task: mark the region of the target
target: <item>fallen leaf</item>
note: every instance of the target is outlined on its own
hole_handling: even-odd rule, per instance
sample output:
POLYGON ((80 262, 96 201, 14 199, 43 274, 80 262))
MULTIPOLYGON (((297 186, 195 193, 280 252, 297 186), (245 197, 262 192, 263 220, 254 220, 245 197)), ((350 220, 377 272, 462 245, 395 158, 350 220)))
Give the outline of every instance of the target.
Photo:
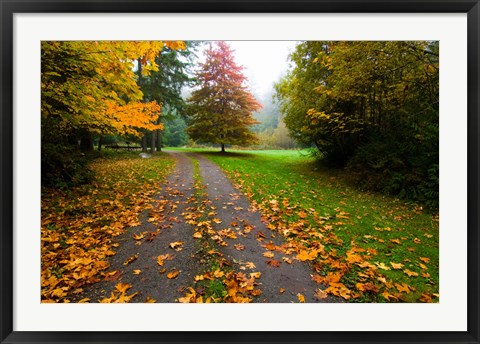
POLYGON ((157 263, 159 266, 163 266, 164 265, 163 256, 161 255, 157 257, 157 263))
POLYGON ((267 260, 266 263, 271 266, 276 267, 278 267, 282 264, 277 260, 267 260))
POLYGON ((215 270, 213 274, 216 278, 220 278, 224 276, 225 274, 224 272, 218 269, 216 270, 215 270))
POLYGON ((387 292, 389 291, 384 291, 382 294, 383 297, 388 301, 390 301, 390 299, 398 300, 399 299, 395 296, 389 293, 387 292))
POLYGON ((316 250, 306 251, 308 250, 301 250, 300 253, 297 254, 296 258, 301 261, 307 261, 314 260, 316 259, 318 255, 318 251, 316 250))
POLYGON ((419 259, 425 263, 429 263, 430 259, 425 257, 420 257, 419 259))
POLYGON ((133 237, 134 240, 140 240, 144 238, 144 236, 141 232, 140 234, 134 234, 133 237))
POLYGON ((421 295, 421 296, 419 300, 422 302, 427 303, 432 303, 433 301, 430 295, 429 295, 425 293, 424 293, 422 294, 421 295))
POLYGON ((254 278, 256 279, 260 278, 261 274, 261 272, 253 272, 255 273, 251 273, 249 274, 250 278, 254 278))
POLYGON ((247 262, 245 263, 245 267, 246 267, 250 269, 255 269, 256 267, 254 263, 252 262, 247 262))
POLYGON ((392 269, 387 266, 382 262, 380 263, 376 262, 375 265, 379 268, 383 270, 390 270, 392 269))
POLYGON ((138 259, 138 254, 136 254, 132 256, 127 259, 123 264, 125 266, 129 265, 131 263, 137 259, 138 259))
POLYGON ((133 270, 133 274, 136 275, 137 275, 141 274, 141 270, 139 269, 135 269, 137 270, 133 270))
POLYGON ((148 295, 145 301, 145 303, 156 303, 156 300, 154 299, 149 296, 148 295))
POLYGON ((284 288, 280 288, 279 291, 280 294, 283 294, 286 290, 284 288))
POLYGON ((399 292, 406 292, 408 294, 410 293, 410 289, 408 285, 406 283, 402 283, 402 285, 398 284, 399 283, 394 283, 395 286, 399 292))
POLYGON ((244 250, 245 248, 245 246, 241 244, 235 244, 234 247, 235 249, 240 250, 244 250))
POLYGON ((324 299, 328 297, 327 293, 326 293, 322 290, 321 289, 317 289, 315 293, 314 294, 315 297, 319 299, 324 299))
POLYGON ((173 242, 169 244, 170 248, 174 249, 174 250, 178 251, 182 250, 183 242, 173 242))
POLYGON ((299 292, 297 295, 297 297, 300 303, 305 303, 305 299, 304 295, 300 294, 299 292))
POLYGON ((202 238, 202 233, 200 232, 195 232, 193 235, 194 238, 198 239, 202 238))
POLYGON ((274 257, 274 253, 270 251, 266 251, 268 252, 264 252, 263 255, 263 256, 268 258, 272 258, 274 257))
POLYGON ((133 286, 129 285, 131 284, 125 283, 118 283, 115 287, 115 289, 119 291, 120 293, 124 293, 133 286))
POLYGON ((391 266, 395 269, 401 269, 404 265, 400 263, 398 263, 390 262, 391 266))
POLYGON ((167 278, 169 279, 173 279, 177 277, 180 273, 180 271, 175 269, 171 271, 167 274, 167 278))
POLYGON ((411 271, 407 269, 402 271, 410 277, 414 276, 415 277, 419 275, 417 272, 415 272, 411 271))

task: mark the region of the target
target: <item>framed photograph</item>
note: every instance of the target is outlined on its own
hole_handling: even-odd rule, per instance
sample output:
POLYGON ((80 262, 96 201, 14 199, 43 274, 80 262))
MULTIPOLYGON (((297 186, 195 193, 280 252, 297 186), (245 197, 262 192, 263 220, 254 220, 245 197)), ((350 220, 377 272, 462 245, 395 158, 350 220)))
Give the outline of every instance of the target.
POLYGON ((242 1, 24 1, 1 0, 1 217, 0 343, 44 342, 161 343, 233 342, 244 343, 417 342, 479 343, 479 95, 479 1, 242 1))

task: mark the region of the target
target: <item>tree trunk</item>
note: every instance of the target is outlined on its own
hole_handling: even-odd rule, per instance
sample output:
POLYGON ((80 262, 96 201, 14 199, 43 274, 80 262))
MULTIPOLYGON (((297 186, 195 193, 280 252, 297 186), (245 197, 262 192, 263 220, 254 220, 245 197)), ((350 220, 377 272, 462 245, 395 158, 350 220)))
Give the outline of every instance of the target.
POLYGON ((223 142, 221 145, 221 152, 224 153, 225 153, 225 145, 223 142))
POLYGON ((87 131, 83 131, 81 134, 80 139, 80 148, 81 152, 85 152, 84 153, 93 151, 93 140, 92 133, 87 131))
POLYGON ((155 146, 156 148, 155 142, 156 136, 154 131, 151 132, 150 148, 150 152, 152 155, 155 154, 155 146))
POLYGON ((156 141, 157 151, 161 151, 162 149, 162 130, 159 129, 156 131, 157 139, 156 141))
POLYGON ((142 138, 142 152, 147 152, 147 133, 148 132, 144 131, 144 134, 142 138))
POLYGON ((103 142, 103 136, 100 136, 98 146, 98 151, 101 151, 103 142))

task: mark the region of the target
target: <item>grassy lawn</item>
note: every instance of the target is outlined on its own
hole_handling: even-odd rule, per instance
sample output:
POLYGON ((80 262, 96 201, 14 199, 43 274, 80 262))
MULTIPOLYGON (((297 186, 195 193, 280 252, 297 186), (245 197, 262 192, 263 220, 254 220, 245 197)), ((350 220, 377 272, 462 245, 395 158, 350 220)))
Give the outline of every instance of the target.
POLYGON ((138 156, 138 152, 118 152, 107 154, 102 157, 89 164, 95 175, 95 179, 92 183, 66 190, 51 189, 43 188, 42 193, 42 227, 41 231, 42 279, 42 302, 68 302, 68 294, 81 292, 82 285, 96 282, 108 266, 107 257, 114 254, 113 247, 117 245, 111 240, 122 233, 127 228, 138 224, 138 216, 143 210, 148 209, 153 201, 153 195, 159 192, 159 185, 174 168, 174 160, 165 154, 159 154, 149 159, 143 159, 138 156))
POLYGON ((196 149, 218 164, 264 215, 272 230, 277 230, 298 247, 297 259, 311 261, 318 273, 312 278, 328 287, 325 291, 329 294, 338 295, 352 302, 438 302, 439 281, 438 216, 424 211, 418 206, 390 197, 363 192, 348 185, 342 173, 321 168, 305 152, 293 151, 233 151, 228 154, 196 149))

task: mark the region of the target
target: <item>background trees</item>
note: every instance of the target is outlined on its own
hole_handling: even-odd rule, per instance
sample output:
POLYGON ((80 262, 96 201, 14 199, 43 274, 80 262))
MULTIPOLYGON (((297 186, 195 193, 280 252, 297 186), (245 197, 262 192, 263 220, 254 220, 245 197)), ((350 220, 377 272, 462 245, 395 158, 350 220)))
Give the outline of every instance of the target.
POLYGON ((347 166, 355 180, 363 186, 420 200, 434 204, 438 202, 438 58, 438 42, 302 42, 291 56, 294 67, 276 86, 286 124, 292 135, 300 142, 313 145, 326 161, 337 166, 347 166))
POLYGON ((223 153, 225 150, 225 144, 246 144, 256 142, 256 138, 250 127, 257 123, 251 114, 262 107, 255 99, 244 84, 246 79, 242 72, 242 68, 234 62, 233 52, 226 42, 220 41, 205 51, 206 61, 200 64, 200 68, 196 75, 199 85, 199 89, 194 90, 189 100, 189 112, 192 117, 187 131, 191 138, 195 140, 221 145, 223 153))
POLYGON ((168 131, 168 138, 175 143, 188 141, 184 139, 185 133, 177 133, 180 128, 184 129, 185 125, 184 121, 185 113, 185 101, 182 96, 182 88, 186 86, 192 86, 194 79, 191 75, 190 69, 196 48, 200 45, 200 42, 185 42, 185 49, 179 50, 166 47, 156 56, 155 63, 159 66, 158 70, 152 72, 146 77, 139 78, 139 84, 144 96, 144 100, 153 100, 162 105, 162 113, 155 122, 164 126, 152 132, 146 132, 145 135, 149 140, 144 139, 144 150, 146 150, 146 141, 150 141, 150 146, 153 154, 154 148, 160 152, 163 141, 163 137, 164 131, 168 131), (173 127, 166 129, 166 125, 170 125, 173 127))

